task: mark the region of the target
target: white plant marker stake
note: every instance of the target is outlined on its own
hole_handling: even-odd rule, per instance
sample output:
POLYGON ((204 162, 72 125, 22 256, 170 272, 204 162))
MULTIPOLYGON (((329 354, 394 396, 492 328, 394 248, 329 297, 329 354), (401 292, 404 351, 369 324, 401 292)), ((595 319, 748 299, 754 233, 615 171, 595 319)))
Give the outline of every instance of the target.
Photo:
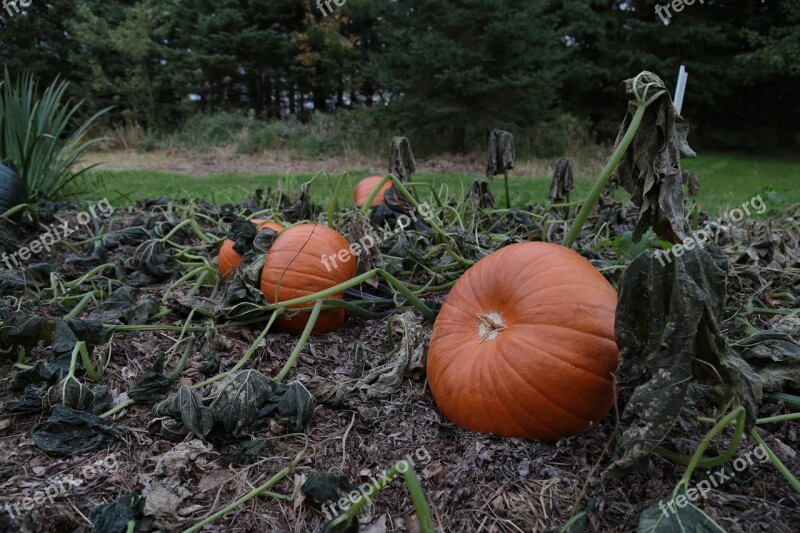
POLYGON ((676 110, 679 115, 681 114, 682 108, 688 76, 688 73, 684 65, 681 65, 680 67, 678 80, 674 98, 674 106, 676 110))

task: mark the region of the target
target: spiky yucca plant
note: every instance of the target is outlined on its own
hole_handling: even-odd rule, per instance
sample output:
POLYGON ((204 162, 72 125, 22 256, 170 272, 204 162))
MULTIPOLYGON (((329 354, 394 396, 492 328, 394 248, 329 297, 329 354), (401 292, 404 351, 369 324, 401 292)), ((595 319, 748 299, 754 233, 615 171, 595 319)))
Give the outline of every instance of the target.
POLYGON ((13 83, 7 69, 0 84, 0 161, 11 160, 16 166, 27 187, 30 201, 45 197, 56 199, 64 196, 65 186, 88 171, 92 166, 80 167, 81 159, 89 148, 101 139, 86 139, 88 132, 97 119, 110 108, 101 110, 82 123, 77 123, 76 115, 83 103, 71 104, 65 94, 70 83, 57 79, 40 94, 37 83, 29 73, 22 74, 13 83))

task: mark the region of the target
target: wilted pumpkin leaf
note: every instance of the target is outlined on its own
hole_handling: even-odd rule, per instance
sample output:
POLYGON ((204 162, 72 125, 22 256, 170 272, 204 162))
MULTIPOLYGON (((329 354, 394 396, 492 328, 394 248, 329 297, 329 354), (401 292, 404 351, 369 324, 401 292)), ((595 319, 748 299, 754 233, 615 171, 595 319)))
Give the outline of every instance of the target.
POLYGON ((204 363, 199 369, 201 373, 207 376, 217 373, 220 367, 220 358, 207 344, 207 351, 204 363))
POLYGON ((549 198, 551 203, 563 203, 568 201, 570 191, 574 189, 574 182, 572 166, 569 158, 563 156, 556 165, 549 193, 549 198))
MULTIPOLYGON (((256 256, 260 255, 263 256, 268 253, 279 233, 272 228, 266 227, 259 230, 253 242, 252 250, 249 252, 256 256)), ((243 261, 245 263, 250 261, 249 257, 245 257, 243 261)), ((264 258, 261 258, 262 268, 264 258)))
POLYGON ((10 385, 12 390, 21 390, 32 384, 44 384, 51 386, 61 381, 66 375, 66 370, 59 368, 53 368, 42 362, 37 362, 32 369, 22 371, 16 374, 12 380, 10 385))
POLYGON ((230 382, 225 385, 210 407, 214 421, 221 424, 227 433, 235 437, 240 437, 248 431, 260 410, 273 394, 270 380, 260 373, 253 370, 240 371, 230 382))
POLYGON ((29 287, 34 286, 34 281, 26 277, 15 271, 0 271, 0 296, 11 295, 23 291, 29 287))
POLYGON ((94 395, 92 391, 73 376, 68 376, 57 384, 48 389, 43 399, 42 406, 45 412, 50 411, 55 405, 63 405, 79 411, 85 411, 89 409, 94 401, 94 395))
POLYGON ((408 181, 411 175, 416 172, 416 162, 408 139, 404 137, 394 137, 390 142, 390 162, 388 171, 395 176, 402 182, 408 181))
POLYGON ((294 382, 286 386, 279 384, 274 384, 273 393, 265 407, 259 412, 259 417, 264 416, 277 415, 279 421, 287 425, 295 432, 305 431, 311 423, 316 405, 313 397, 305 387, 300 382, 294 382))
POLYGON ((109 446, 114 440, 122 438, 122 431, 113 427, 104 420, 91 413, 75 410, 63 405, 55 405, 51 411, 48 419, 34 427, 32 431, 32 439, 37 446, 45 452, 66 455, 76 455, 97 450, 109 446))
POLYGON ((301 185, 301 190, 299 199, 290 207, 283 211, 284 218, 291 222, 299 222, 303 220, 309 220, 313 219, 316 212, 320 210, 312 203, 309 192, 311 182, 306 182, 301 185))
POLYGON ((246 264, 241 268, 237 269, 225 285, 225 291, 215 311, 227 319, 235 321, 246 321, 268 316, 271 312, 263 310, 264 296, 260 289, 260 274, 264 261, 262 256, 254 269, 252 264, 246 264))
MULTIPOLYGON (((101 344, 107 340, 108 333, 104 329, 102 323, 89 321, 31 316, 19 311, 11 311, 4 307, 0 312, 3 323, 0 327, 0 347, 18 344, 27 348, 32 348, 40 342, 59 342, 64 345, 70 342, 74 345, 73 338, 61 338, 56 333, 58 322, 67 327, 78 340, 84 341, 89 345, 101 344)), ((62 335, 66 334, 66 329, 59 331, 62 335)))
POLYGON ((156 358, 153 368, 141 376, 134 387, 129 392, 128 397, 132 400, 138 403, 152 403, 168 389, 173 381, 173 379, 163 374, 164 366, 164 355, 162 354, 156 358))
POLYGON ((154 412, 157 416, 164 417, 169 417, 180 420, 188 431, 195 435, 199 439, 205 439, 208 434, 211 430, 213 425, 213 419, 210 412, 192 392, 187 386, 182 386, 175 395, 161 402, 154 407, 154 412))
POLYGON ((139 298, 137 289, 127 286, 123 286, 114 291, 99 309, 96 320, 103 323, 114 323, 118 321, 123 324, 134 325, 144 324, 150 315, 158 310, 159 304, 154 298, 139 298))
POLYGON ((423 369, 425 365, 429 334, 420 324, 418 318, 412 311, 391 319, 390 324, 401 331, 403 337, 387 357, 385 362, 370 369, 351 386, 339 381, 329 380, 318 376, 312 377, 308 382, 308 390, 320 402, 335 406, 346 406, 354 408, 373 400, 387 398, 397 390, 402 383, 404 376, 423 369))
POLYGON ((140 226, 134 226, 110 232, 103 237, 103 246, 107 249, 113 249, 121 245, 126 245, 131 246, 140 244, 151 237, 151 236, 146 229, 140 226))
POLYGON ((9 351, 18 345, 30 350, 40 342, 48 342, 52 345, 48 359, 53 370, 58 369, 68 369, 70 364, 72 351, 77 341, 85 341, 89 346, 105 342, 109 333, 99 322, 30 316, 18 311, 11 312, 7 309, 0 309, 0 316, 3 320, 0 330, 0 351, 9 351))
POLYGON ((478 178, 473 181, 470 190, 466 196, 464 202, 471 203, 486 209, 492 209, 496 207, 496 201, 490 189, 489 184, 484 178, 478 178))
MULTIPOLYGON (((670 93, 660 78, 653 73, 647 72, 638 79, 637 89, 640 95, 652 96, 663 90, 663 94, 647 108, 638 131, 611 179, 630 193, 633 203, 641 208, 633 238, 637 243, 648 227, 652 227, 659 236, 675 244, 684 240, 684 217, 683 186, 680 160, 681 156, 692 157, 696 155, 687 142, 689 124, 675 111, 670 93)), ((622 124, 614 148, 620 144, 636 112, 636 106, 629 105, 626 116, 622 124)), ((634 86, 635 77, 620 83, 620 92, 630 101, 635 101, 634 86)))
POLYGON ((236 252, 242 255, 250 251, 253 247, 253 242, 258 232, 255 225, 248 220, 238 220, 233 223, 228 237, 235 242, 233 247, 236 252))
POLYGON ((775 329, 759 332, 745 339, 739 340, 731 345, 738 350, 759 376, 763 392, 779 392, 788 386, 792 388, 800 388, 800 344, 792 338, 788 330, 775 329))
POLYGON ((68 370, 71 364, 72 358, 72 353, 79 340, 75 334, 63 320, 56 319, 52 337, 51 350, 48 360, 54 368, 61 368, 68 370))
POLYGON ((55 327, 55 320, 44 317, 29 316, 19 311, 10 311, 7 309, 1 309, 0 314, 4 322, 0 328, 0 348, 5 348, 17 345, 27 348, 31 348, 35 346, 40 342, 51 342, 53 337, 53 331, 55 327))
POLYGON ((375 268, 384 268, 386 265, 386 260, 380 252, 381 238, 373 229, 370 220, 362 210, 357 209, 348 223, 348 233, 350 237, 350 242, 354 243, 358 243, 361 248, 358 258, 359 267, 360 271, 369 271, 375 268))
POLYGON ((350 482, 347 476, 341 473, 328 472, 327 471, 310 471, 301 487, 303 494, 310 498, 316 503, 321 505, 329 501, 336 502, 340 497, 340 491, 345 493, 359 489, 356 485, 350 482))
POLYGON ((157 239, 152 239, 140 245, 128 261, 128 266, 136 271, 128 280, 129 284, 137 287, 148 286, 171 277, 175 272, 175 259, 171 247, 157 239))
MULTIPOLYGON (((642 512, 636 533, 683 533, 687 532, 702 533, 725 533, 725 530, 701 510, 688 501, 683 508, 673 503, 674 513, 669 509, 664 513, 656 501, 642 512)), ((667 502, 662 502, 665 506, 667 502)))
POLYGON ((98 505, 91 510, 90 517, 95 533, 121 533, 126 531, 128 522, 140 518, 144 507, 145 499, 134 493, 121 495, 115 502, 98 505))
POLYGON ((42 412, 42 400, 49 387, 63 380, 68 372, 62 368, 53 368, 42 362, 37 362, 32 369, 19 372, 11 379, 10 389, 16 391, 25 390, 24 400, 7 402, 0 411, 4 413, 24 414, 42 412))
POLYGON ((232 464, 245 465, 254 463, 268 442, 264 439, 256 439, 246 443, 240 447, 232 449, 220 455, 219 460, 223 465, 230 465, 232 464))
POLYGON ((90 411, 98 416, 110 409, 113 404, 113 397, 108 389, 108 387, 104 385, 97 385, 91 390, 94 397, 90 411))
POLYGON ((633 261, 622 276, 616 315, 615 331, 621 362, 617 377, 622 386, 635 388, 621 416, 624 429, 621 444, 625 454, 609 468, 606 474, 617 473, 631 468, 650 453, 671 431, 682 411, 689 384, 694 380, 713 384, 719 378, 738 404, 745 406, 748 429, 754 424, 759 396, 758 379, 747 364, 729 346, 719 327, 726 300, 726 259, 717 249, 708 246, 708 252, 701 249, 688 250, 680 257, 672 257, 672 262, 662 267, 656 252, 648 251, 633 261))
POLYGON ((514 137, 512 133, 504 130, 496 129, 491 132, 489 139, 489 151, 487 161, 486 177, 490 180, 495 176, 500 175, 514 168, 516 158, 514 137))

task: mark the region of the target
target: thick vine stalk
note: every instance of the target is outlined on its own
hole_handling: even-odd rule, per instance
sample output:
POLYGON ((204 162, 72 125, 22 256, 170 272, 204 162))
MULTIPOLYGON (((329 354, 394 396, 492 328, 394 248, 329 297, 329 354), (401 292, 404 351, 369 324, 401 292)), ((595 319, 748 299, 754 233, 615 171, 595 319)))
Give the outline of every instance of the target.
POLYGON ((575 242, 613 172, 621 161, 639 128, 646 110, 648 106, 665 93, 664 89, 647 99, 647 92, 653 84, 646 84, 644 94, 640 95, 638 91, 638 82, 643 73, 639 73, 634 80, 633 85, 636 101, 629 105, 636 105, 637 109, 625 134, 611 157, 608 161, 582 206, 570 230, 562 242, 563 246, 571 248, 575 242))

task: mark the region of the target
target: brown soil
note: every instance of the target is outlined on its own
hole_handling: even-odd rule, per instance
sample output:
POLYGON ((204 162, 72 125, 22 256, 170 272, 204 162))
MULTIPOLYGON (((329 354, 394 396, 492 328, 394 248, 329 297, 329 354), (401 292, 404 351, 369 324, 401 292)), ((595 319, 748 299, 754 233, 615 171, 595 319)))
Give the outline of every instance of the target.
MULTIPOLYGON (((407 377, 390 398, 375 400, 356 409, 318 405, 308 435, 308 449, 296 469, 270 490, 295 497, 288 501, 265 495, 252 499, 204 530, 225 532, 317 531, 326 519, 321 509, 298 493, 304 475, 314 469, 345 473, 356 485, 378 476, 402 458, 412 455, 435 520, 444 532, 495 532, 556 531, 593 498, 594 506, 585 531, 633 531, 643 510, 653 501, 668 498, 685 468, 655 455, 637 470, 600 491, 596 485, 598 470, 608 466, 615 412, 592 431, 551 444, 470 433, 452 425, 438 411, 421 371, 407 377)), ((66 473, 84 481, 14 519, 3 511, 0 515, 0 531, 90 531, 90 509, 130 491, 141 492, 147 483, 166 482, 171 491, 160 505, 176 512, 170 520, 147 517, 137 523, 136 531, 181 531, 239 498, 280 471, 303 447, 303 439, 270 422, 251 436, 271 441, 254 465, 226 467, 217 462, 219 454, 243 443, 226 440, 171 442, 147 430, 153 417, 150 406, 134 405, 113 418, 128 436, 108 451, 72 457, 48 457, 31 440, 31 428, 46 418, 43 414, 19 416, 0 415, 0 510, 52 485, 55 477, 66 473), (92 479, 82 478, 82 468, 115 453, 118 470, 101 472, 92 479), (176 469, 164 469, 165 454, 172 454, 176 469), (186 449, 205 450, 187 456, 186 449)), ((795 532, 800 520, 800 498, 770 463, 758 463, 737 474, 736 480, 710 492, 698 506, 729 531, 795 532)), ((316 376, 342 383, 352 382, 354 348, 358 343, 378 354, 389 353, 386 322, 350 319, 340 332, 310 338, 290 376, 306 383, 316 376)), ((97 347, 96 352, 110 349, 113 357, 102 381, 112 391, 116 403, 122 402, 137 379, 177 340, 177 333, 146 331, 117 335, 109 346, 97 347)), ((409 494, 401 480, 394 480, 360 515, 363 532, 418 531, 409 494)), ((247 366, 269 376, 277 375, 298 338, 276 332, 268 336, 247 366)), ((222 329, 213 345, 221 357, 221 372, 232 367, 257 337, 259 327, 222 329)), ((771 424, 762 435, 792 472, 798 473, 797 451, 800 441, 798 423, 771 424)), ((209 344, 201 336, 178 382, 171 388, 204 380, 200 370, 209 344)), ((24 308, 37 315, 62 316, 62 312, 31 294, 24 299, 24 308)), ((12 361, 6 360, 0 386, 0 404, 20 399, 21 393, 9 390, 12 361)), ((698 431, 685 440, 670 439, 667 445, 687 453, 694 449, 704 434, 698 431)), ((188 164, 186 172, 196 174, 198 168, 219 171, 232 161, 188 164)), ((159 323, 182 326, 188 310, 176 304, 174 313, 159 323)), ((147 155, 155 169, 184 169, 183 163, 161 161, 147 155)), ((145 288, 141 295, 161 298, 167 285, 145 288)), ((69 279, 76 277, 60 256, 54 265, 69 279)), ((117 249, 108 261, 131 256, 132 246, 117 249)), ((42 346, 27 356, 28 364, 44 357, 47 350, 42 346)), ((18 301, 6 296, 0 305, 18 306, 18 301)), ((124 227, 137 213, 131 211, 117 227, 124 227)), ((92 305, 79 318, 91 318, 92 305)), ((185 292, 185 286, 172 297, 177 301, 185 292)), ((748 440, 739 455, 754 447, 748 440)), ((432 324, 421 321, 427 336, 432 324)), ((368 364, 379 356, 367 355, 368 364)))

